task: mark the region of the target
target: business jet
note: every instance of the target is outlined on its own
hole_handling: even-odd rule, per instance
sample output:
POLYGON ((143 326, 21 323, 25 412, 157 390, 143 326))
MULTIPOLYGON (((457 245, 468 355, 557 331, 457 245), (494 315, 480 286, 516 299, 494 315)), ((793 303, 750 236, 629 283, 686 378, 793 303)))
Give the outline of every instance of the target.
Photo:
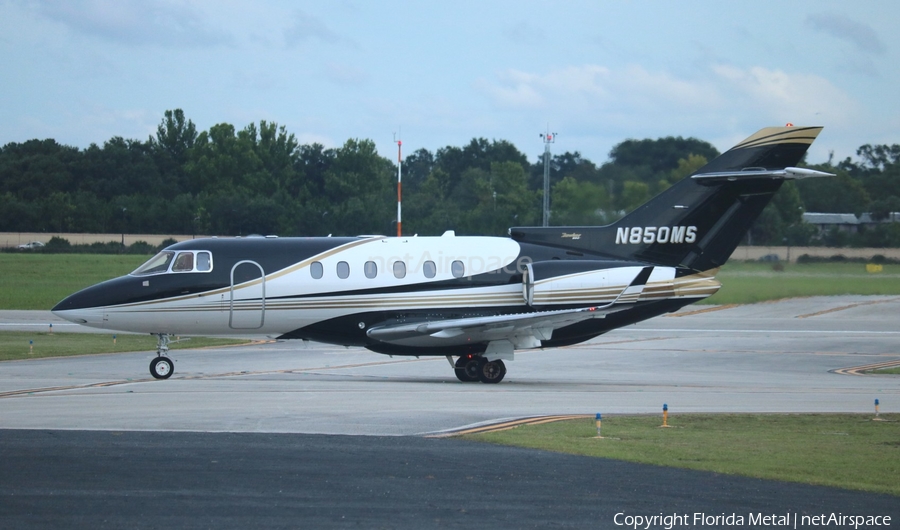
POLYGON ((457 236, 451 230, 438 237, 317 237, 213 238, 184 241, 168 247, 128 275, 92 286, 63 299, 52 311, 57 316, 89 327, 154 334, 158 337, 157 354, 149 366, 153 378, 170 378, 175 366, 166 355, 171 335, 262 336, 278 339, 298 339, 365 348, 381 354, 404 356, 446 356, 460 382, 499 383, 507 373, 504 361, 513 361, 516 350, 545 349, 580 343, 617 328, 676 310, 715 293, 721 285, 714 276, 785 180, 831 176, 825 172, 796 167, 822 128, 789 126, 762 129, 613 224, 605 226, 513 227, 506 238, 457 236))

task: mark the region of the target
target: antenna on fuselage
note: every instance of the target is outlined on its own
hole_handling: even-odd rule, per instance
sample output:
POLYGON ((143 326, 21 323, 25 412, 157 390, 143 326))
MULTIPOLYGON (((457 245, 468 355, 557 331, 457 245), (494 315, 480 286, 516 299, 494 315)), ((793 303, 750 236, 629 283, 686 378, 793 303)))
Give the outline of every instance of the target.
POLYGON ((398 138, 400 134, 395 132, 394 141, 398 147, 398 153, 397 202, 397 237, 402 237, 401 200, 402 195, 401 191, 402 171, 402 156, 401 154, 402 140, 398 138))
POLYGON ((543 140, 545 146, 544 155, 544 178, 543 201, 543 209, 542 226, 549 226, 550 210, 550 186, 549 182, 550 172, 550 144, 554 143, 557 133, 549 133, 549 123, 546 132, 539 135, 543 140))

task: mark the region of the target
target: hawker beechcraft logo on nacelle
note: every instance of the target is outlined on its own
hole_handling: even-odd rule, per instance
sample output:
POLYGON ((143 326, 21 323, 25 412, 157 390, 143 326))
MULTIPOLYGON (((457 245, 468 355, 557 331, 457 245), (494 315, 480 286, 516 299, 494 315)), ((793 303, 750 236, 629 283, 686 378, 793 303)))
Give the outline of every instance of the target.
POLYGON ((623 227, 617 228, 616 237, 616 244, 635 244, 670 243, 674 244, 687 243, 694 243, 697 238, 697 226, 679 226, 669 227, 665 226, 659 227, 650 226, 648 227, 623 227))

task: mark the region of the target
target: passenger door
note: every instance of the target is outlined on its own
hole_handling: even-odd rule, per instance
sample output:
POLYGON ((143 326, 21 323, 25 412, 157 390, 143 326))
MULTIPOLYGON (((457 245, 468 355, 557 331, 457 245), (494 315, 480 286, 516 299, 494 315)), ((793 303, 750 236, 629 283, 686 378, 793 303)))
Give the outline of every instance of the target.
POLYGON ((244 260, 235 264, 231 271, 231 281, 229 311, 229 327, 233 329, 245 329, 249 330, 262 328, 265 321, 265 274, 261 265, 251 260, 244 260))

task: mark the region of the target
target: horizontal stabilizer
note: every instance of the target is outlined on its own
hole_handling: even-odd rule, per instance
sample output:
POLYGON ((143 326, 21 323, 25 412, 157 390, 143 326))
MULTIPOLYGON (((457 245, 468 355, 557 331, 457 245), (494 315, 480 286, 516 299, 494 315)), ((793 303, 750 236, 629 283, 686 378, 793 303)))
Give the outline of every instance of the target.
POLYGON ((759 178, 770 178, 788 180, 796 180, 809 178, 826 177, 832 177, 836 174, 805 168, 789 167, 777 170, 753 169, 737 171, 729 171, 709 173, 699 173, 691 176, 692 179, 737 181, 738 179, 759 178))

